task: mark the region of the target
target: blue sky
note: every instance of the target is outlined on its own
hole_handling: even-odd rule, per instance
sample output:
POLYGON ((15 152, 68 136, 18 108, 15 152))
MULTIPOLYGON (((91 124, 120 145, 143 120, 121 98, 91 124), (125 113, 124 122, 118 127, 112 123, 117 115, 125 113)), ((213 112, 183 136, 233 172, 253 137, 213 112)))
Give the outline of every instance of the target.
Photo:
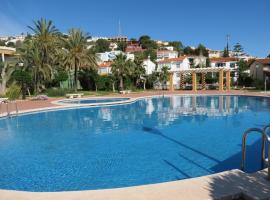
POLYGON ((169 0, 165 1, 151 0, 108 0, 75 0, 26 0, 22 1, 18 0, 1 0, 0 7, 0 35, 14 34, 18 34, 29 31, 26 25, 31 25, 33 20, 42 18, 52 19, 59 30, 66 32, 69 28, 74 27, 80 28, 94 36, 113 36, 118 34, 118 21, 121 20, 122 33, 130 38, 146 34, 150 35, 153 39, 168 40, 177 40, 182 41, 184 45, 196 46, 201 43, 212 49, 223 49, 226 42, 226 34, 230 34, 230 42, 231 46, 237 42, 242 44, 246 52, 253 55, 265 57, 270 53, 270 0, 169 0))

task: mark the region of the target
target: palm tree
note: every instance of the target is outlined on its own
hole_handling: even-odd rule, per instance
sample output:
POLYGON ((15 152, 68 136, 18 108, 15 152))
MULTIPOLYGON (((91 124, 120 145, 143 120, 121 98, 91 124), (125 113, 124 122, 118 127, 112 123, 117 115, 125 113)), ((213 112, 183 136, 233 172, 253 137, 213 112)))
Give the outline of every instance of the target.
POLYGON ((123 79, 128 76, 131 75, 134 64, 131 60, 127 60, 127 56, 123 54, 118 54, 120 55, 117 55, 115 60, 114 61, 112 65, 112 70, 111 68, 112 73, 115 77, 119 77, 120 82, 119 87, 120 90, 123 90, 124 88, 123 79))
POLYGON ((88 35, 79 29, 70 29, 68 38, 63 40, 64 42, 64 48, 62 52, 63 52, 64 62, 67 67, 69 67, 69 70, 74 70, 74 90, 77 91, 78 70, 83 67, 86 68, 94 68, 97 66, 95 57, 87 48, 87 40, 89 37, 88 35))
POLYGON ((43 81, 49 80, 52 78, 53 74, 53 70, 50 64, 51 63, 44 62, 44 57, 42 51, 39 47, 40 43, 39 45, 36 40, 34 40, 30 39, 25 41, 22 46, 18 51, 20 52, 20 59, 23 63, 24 67, 24 70, 29 71, 32 73, 32 77, 34 78, 34 87, 35 93, 38 93, 43 81))
POLYGON ((60 34, 56 28, 53 24, 51 20, 47 21, 48 20, 42 18, 39 20, 34 22, 34 27, 28 26, 33 32, 35 34, 32 36, 28 36, 26 40, 23 44, 19 51, 21 60, 24 64, 25 68, 33 73, 35 89, 35 93, 39 93, 39 87, 42 81, 52 78, 52 72, 53 74, 52 66, 53 58, 55 55, 56 51, 59 46, 59 38, 60 34))
POLYGON ((167 83, 169 76, 169 69, 171 69, 167 66, 163 66, 161 69, 161 71, 159 75, 159 79, 162 84, 162 89, 164 89, 164 86, 166 90, 167 88, 167 83))
POLYGON ((143 58, 139 56, 136 56, 134 60, 134 65, 135 63, 134 68, 132 74, 133 77, 135 81, 135 84, 137 87, 142 80, 144 86, 144 90, 145 90, 146 76, 145 78, 146 74, 146 71, 143 65, 143 58))

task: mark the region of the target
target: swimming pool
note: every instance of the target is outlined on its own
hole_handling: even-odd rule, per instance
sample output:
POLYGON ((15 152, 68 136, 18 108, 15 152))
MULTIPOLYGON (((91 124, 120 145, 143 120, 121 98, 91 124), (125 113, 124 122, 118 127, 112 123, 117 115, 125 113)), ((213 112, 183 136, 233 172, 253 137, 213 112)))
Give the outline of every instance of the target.
MULTIPOLYGON (((145 98, 132 103, 114 106, 88 107, 37 113, 24 115, 13 118, 0 120, 0 188, 31 191, 62 191, 96 189, 114 188, 172 181, 211 174, 240 167, 242 132, 249 127, 262 127, 270 122, 270 98, 237 96, 164 96, 166 97, 145 98)), ((249 137, 247 152, 248 157, 247 164, 249 171, 256 171, 259 167, 259 138, 254 134, 249 137)))
POLYGON ((82 104, 82 105, 86 104, 90 104, 105 103, 109 103, 124 102, 129 100, 131 98, 86 98, 82 99, 71 99, 61 100, 56 103, 67 104, 82 104))

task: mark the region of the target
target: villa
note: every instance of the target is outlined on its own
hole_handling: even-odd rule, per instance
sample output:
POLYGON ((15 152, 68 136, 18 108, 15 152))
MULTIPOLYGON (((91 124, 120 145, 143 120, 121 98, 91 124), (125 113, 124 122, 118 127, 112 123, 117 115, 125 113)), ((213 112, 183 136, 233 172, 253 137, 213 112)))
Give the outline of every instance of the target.
POLYGON ((178 56, 178 52, 173 50, 158 50, 157 53, 157 61, 163 60, 166 59, 177 58, 178 56))
POLYGON ((103 62, 99 64, 98 65, 98 74, 101 75, 107 75, 111 74, 111 66, 112 62, 108 61, 107 62, 103 62))
POLYGON ((267 79, 269 79, 270 75, 270 58, 265 58, 267 59, 257 59, 252 62, 250 66, 250 74, 254 79, 258 79, 263 81, 267 79))
POLYGON ((143 64, 144 67, 146 72, 146 75, 149 75, 153 73, 156 69, 156 65, 155 63, 151 61, 150 57, 149 55, 147 59, 144 59, 143 64))
MULTIPOLYGON (((157 62, 157 71, 161 71, 162 67, 168 67, 169 69, 169 71, 173 71, 175 72, 179 71, 180 72, 182 70, 186 70, 190 68, 190 65, 188 57, 184 56, 180 56, 182 57, 172 58, 164 59, 157 62)), ((173 77, 173 84, 175 88, 179 88, 180 84, 180 80, 176 72, 175 74, 174 72, 173 77)))

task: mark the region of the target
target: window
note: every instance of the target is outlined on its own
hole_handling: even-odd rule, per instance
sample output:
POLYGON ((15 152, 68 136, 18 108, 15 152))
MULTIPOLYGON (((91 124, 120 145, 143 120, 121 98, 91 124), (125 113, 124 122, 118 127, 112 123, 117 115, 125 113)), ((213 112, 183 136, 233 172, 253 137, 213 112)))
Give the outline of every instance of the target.
POLYGON ((230 63, 230 68, 235 68, 235 63, 230 63))
POLYGON ((176 63, 176 68, 180 69, 178 68, 180 68, 180 63, 176 63))

